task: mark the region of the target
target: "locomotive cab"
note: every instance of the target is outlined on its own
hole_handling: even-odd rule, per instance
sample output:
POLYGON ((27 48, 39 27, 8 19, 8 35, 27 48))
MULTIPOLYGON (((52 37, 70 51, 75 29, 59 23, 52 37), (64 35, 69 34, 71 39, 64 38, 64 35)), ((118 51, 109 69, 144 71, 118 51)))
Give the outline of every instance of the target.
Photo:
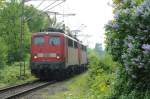
MULTIPOLYGON (((55 71, 55 70, 57 71, 61 69, 65 68, 64 59, 64 39, 62 34, 60 33, 55 33, 51 32, 53 33, 39 33, 33 34, 32 38, 31 51, 31 60, 30 65, 32 74, 35 74, 37 77, 37 75, 42 76, 40 75, 44 76, 50 76, 51 74, 46 75, 42 75, 46 73, 44 72, 55 71)), ((50 77, 46 77, 48 78, 50 77)))

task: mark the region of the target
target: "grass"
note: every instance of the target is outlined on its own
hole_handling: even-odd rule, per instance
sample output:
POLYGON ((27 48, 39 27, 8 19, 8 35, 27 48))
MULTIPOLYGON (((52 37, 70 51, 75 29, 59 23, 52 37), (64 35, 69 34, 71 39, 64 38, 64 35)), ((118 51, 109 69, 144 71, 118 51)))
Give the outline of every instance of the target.
POLYGON ((119 66, 119 64, 113 61, 111 56, 110 55, 106 53, 102 53, 101 55, 97 55, 99 54, 93 50, 93 52, 92 50, 89 54, 90 65, 89 63, 89 72, 88 83, 89 91, 88 98, 86 99, 109 99, 109 96, 110 98, 114 90, 113 89, 114 84, 116 79, 116 73, 117 69, 119 66))
POLYGON ((14 63, 14 64, 10 66, 6 66, 2 69, 0 71, 0 86, 1 88, 4 87, 17 84, 22 83, 29 81, 31 81, 35 79, 36 79, 36 78, 32 76, 30 72, 29 67, 27 64, 25 70, 26 70, 25 74, 26 73, 24 77, 24 79, 20 79, 20 75, 19 77, 20 73, 20 68, 19 63, 14 63))
POLYGON ((69 86, 68 87, 69 91, 67 92, 66 93, 66 98, 75 98, 80 97, 82 99, 84 98, 85 93, 88 89, 87 82, 88 72, 86 73, 76 77, 69 82, 68 83, 69 86))
POLYGON ((63 90, 54 94, 55 95, 48 95, 46 92, 44 95, 46 99, 88 99, 86 98, 85 98, 85 94, 87 90, 85 89, 89 89, 87 87, 87 82, 88 72, 87 72, 83 74, 82 74, 68 80, 63 82, 66 88, 64 89, 66 90, 63 90))

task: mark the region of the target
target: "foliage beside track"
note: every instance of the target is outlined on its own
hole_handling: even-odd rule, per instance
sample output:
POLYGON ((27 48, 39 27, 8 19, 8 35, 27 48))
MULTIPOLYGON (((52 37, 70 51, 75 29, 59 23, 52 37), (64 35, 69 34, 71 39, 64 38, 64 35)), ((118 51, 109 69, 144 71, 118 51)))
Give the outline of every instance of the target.
POLYGON ((29 68, 28 64, 26 64, 26 69, 25 67, 26 73, 26 74, 24 78, 22 78, 24 79, 20 78, 19 73, 20 75, 20 67, 19 63, 14 63, 13 65, 9 66, 5 66, 5 68, 1 70, 0 71, 0 87, 5 87, 5 86, 17 84, 22 83, 29 81, 31 81, 35 79, 36 79, 36 78, 32 76, 29 68))
POLYGON ((119 64, 116 63, 112 61, 111 56, 105 53, 106 54, 100 54, 103 56, 98 56, 97 52, 96 52, 92 50, 89 53, 89 61, 90 59, 89 68, 89 75, 88 80, 89 92, 88 96, 89 98, 87 99, 107 99, 112 93, 112 88, 114 84, 115 79, 116 71, 117 68, 116 68, 119 64))
POLYGON ((112 56, 114 61, 116 61, 123 65, 119 66, 118 76, 118 82, 115 83, 114 92, 114 93, 111 98, 114 99, 145 99, 149 96, 150 86, 150 67, 149 69, 150 63, 150 20, 149 22, 150 14, 150 1, 148 0, 114 0, 114 19, 109 22, 106 26, 106 38, 107 50, 112 56))
MULTIPOLYGON (((25 21, 24 25, 23 50, 23 57, 21 57, 20 44, 20 38, 21 32, 20 34, 21 28, 20 30, 21 24, 20 25, 21 11, 21 6, 19 2, 19 0, 8 0, 10 1, 4 0, 0 0, 0 48, 0 86, 4 86, 12 84, 17 84, 15 83, 23 82, 32 78, 29 69, 26 69, 27 72, 24 79, 26 80, 19 80, 19 72, 20 70, 18 61, 22 61, 24 60, 29 62, 29 53, 30 41, 31 33, 29 33, 33 31, 35 32, 34 28, 29 25, 35 25, 35 23, 37 27, 37 31, 47 26, 45 25, 48 19, 44 18, 47 17, 43 15, 43 16, 38 15, 39 12, 36 8, 28 6, 25 6, 25 16, 24 14, 25 20, 30 17, 31 19, 29 20, 33 22, 31 23, 28 22, 30 21, 25 21), (37 20, 35 22, 35 19, 39 19, 37 20), (34 12, 34 13, 31 12, 35 11, 34 12), (32 17, 33 15, 34 17, 34 18, 32 17), (28 13, 27 11, 28 9, 28 13), (40 22, 42 23, 39 23, 40 22)), ((29 68, 28 65, 27 68, 29 68)))
POLYGON ((111 56, 107 54, 103 55, 103 57, 99 56, 98 55, 94 50, 90 50, 89 53, 89 63, 90 61, 88 75, 84 78, 86 82, 83 83, 86 83, 85 88, 83 87, 85 90, 81 90, 84 91, 80 95, 81 91, 79 94, 75 95, 68 95, 66 96, 72 99, 76 98, 79 99, 149 99, 150 95, 150 91, 149 90, 145 91, 137 91, 128 79, 128 77, 126 71, 121 64, 118 63, 113 61, 111 56))
POLYGON ((7 57, 7 47, 4 41, 5 40, 0 37, 0 46, 2 46, 2 48, 0 48, 0 68, 3 68, 5 64, 7 57))

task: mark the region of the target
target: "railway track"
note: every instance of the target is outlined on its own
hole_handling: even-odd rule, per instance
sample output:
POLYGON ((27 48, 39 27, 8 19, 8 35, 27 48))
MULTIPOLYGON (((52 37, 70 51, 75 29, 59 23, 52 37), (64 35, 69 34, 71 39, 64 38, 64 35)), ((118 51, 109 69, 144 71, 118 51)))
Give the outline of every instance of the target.
POLYGON ((23 95, 30 93, 28 92, 32 92, 39 89, 51 84, 55 83, 55 81, 48 82, 34 81, 33 82, 22 84, 6 88, 2 89, 0 89, 0 99, 17 99, 22 96, 25 96, 23 95))

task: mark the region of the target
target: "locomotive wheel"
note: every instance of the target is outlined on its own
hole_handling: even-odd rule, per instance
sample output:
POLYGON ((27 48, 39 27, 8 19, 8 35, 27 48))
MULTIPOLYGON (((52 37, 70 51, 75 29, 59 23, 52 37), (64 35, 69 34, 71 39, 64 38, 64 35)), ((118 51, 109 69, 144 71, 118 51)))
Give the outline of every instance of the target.
POLYGON ((61 76, 60 78, 61 73, 60 75, 60 70, 55 70, 54 77, 54 79, 59 80, 60 80, 61 76))
POLYGON ((65 74, 64 70, 55 70, 53 74, 53 79, 60 81, 65 79, 65 74))

